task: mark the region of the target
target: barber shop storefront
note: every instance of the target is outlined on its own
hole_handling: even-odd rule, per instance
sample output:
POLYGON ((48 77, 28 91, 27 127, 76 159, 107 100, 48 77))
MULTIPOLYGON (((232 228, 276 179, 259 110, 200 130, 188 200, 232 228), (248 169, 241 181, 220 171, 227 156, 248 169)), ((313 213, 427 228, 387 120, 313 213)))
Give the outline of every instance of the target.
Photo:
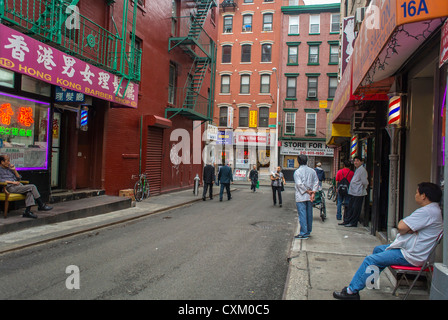
POLYGON ((36 185, 44 198, 48 199, 49 195, 58 190, 71 190, 87 188, 102 188, 101 168, 103 159, 104 119, 110 103, 135 108, 138 86, 133 83, 125 81, 112 74, 62 52, 15 30, 0 24, 0 153, 9 155, 12 162, 23 177, 36 185))

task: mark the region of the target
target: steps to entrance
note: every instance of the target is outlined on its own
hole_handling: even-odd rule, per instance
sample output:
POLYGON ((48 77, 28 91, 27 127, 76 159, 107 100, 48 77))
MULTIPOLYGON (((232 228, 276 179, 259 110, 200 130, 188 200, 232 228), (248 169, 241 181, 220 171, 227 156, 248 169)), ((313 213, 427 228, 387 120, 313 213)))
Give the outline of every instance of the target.
POLYGON ((50 211, 38 211, 36 205, 32 209, 39 219, 23 218, 22 215, 24 208, 12 211, 8 213, 8 218, 4 219, 0 218, 0 234, 6 233, 28 228, 76 219, 127 209, 132 207, 132 198, 104 195, 104 191, 95 190, 92 197, 90 192, 71 192, 56 194, 51 197, 54 197, 51 205, 54 208, 50 211), (97 196, 98 192, 103 193, 97 196))

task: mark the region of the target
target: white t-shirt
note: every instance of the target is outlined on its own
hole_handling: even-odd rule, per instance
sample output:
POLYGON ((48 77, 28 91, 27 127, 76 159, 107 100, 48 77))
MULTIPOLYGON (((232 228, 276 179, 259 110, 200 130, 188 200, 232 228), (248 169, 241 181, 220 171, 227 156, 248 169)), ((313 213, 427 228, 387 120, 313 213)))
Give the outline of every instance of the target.
POLYGON ((406 224, 414 233, 402 235, 398 234, 395 240, 387 249, 400 248, 405 259, 414 266, 421 266, 426 260, 437 239, 438 235, 442 232, 443 228, 442 214, 438 203, 433 202, 416 210, 409 216, 403 219, 406 224))

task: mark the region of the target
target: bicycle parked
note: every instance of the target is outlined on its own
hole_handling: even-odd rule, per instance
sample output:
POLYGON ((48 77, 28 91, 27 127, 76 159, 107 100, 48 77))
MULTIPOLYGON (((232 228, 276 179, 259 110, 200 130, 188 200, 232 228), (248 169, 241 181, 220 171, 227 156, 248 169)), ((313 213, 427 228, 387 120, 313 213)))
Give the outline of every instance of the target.
MULTIPOLYGON (((138 180, 135 184, 134 187, 134 196, 136 201, 139 202, 149 197, 150 196, 150 192, 149 185, 147 178, 146 173, 143 173, 138 176, 138 180)), ((137 176, 133 175, 133 179, 137 176)))
POLYGON ((335 178, 333 178, 332 181, 331 185, 328 190, 327 195, 328 200, 333 200, 334 203, 337 199, 336 185, 335 178))

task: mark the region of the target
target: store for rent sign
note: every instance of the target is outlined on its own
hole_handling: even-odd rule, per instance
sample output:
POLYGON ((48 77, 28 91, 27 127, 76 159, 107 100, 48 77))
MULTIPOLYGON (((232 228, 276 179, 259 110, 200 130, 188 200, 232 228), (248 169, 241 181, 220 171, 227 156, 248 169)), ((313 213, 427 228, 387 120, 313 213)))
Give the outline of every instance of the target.
POLYGON ((19 73, 25 74, 37 79, 81 93, 127 106, 137 108, 138 92, 138 85, 123 79, 117 76, 64 53, 39 41, 25 35, 15 30, 0 24, 0 67, 6 68, 19 73))
POLYGON ((286 155, 303 155, 312 156, 333 157, 334 155, 334 149, 326 146, 325 142, 319 141, 282 141, 281 149, 279 154, 286 155))

